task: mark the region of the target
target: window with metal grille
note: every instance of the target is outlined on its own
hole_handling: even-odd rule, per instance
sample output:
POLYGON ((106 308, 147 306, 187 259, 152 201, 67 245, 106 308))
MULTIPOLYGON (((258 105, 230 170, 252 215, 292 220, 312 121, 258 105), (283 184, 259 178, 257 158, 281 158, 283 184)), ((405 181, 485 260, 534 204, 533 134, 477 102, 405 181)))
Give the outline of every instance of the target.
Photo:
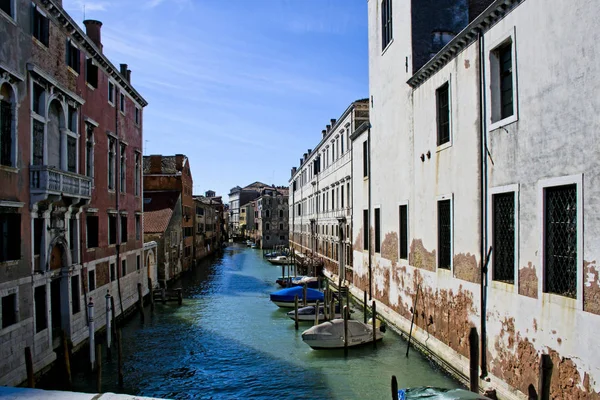
POLYGON ((382 0, 381 5, 381 14, 382 36, 382 50, 384 50, 392 40, 392 0, 382 0))
POLYGON ((49 43, 49 21, 47 17, 40 11, 36 5, 32 4, 32 33, 35 38, 40 42, 47 47, 49 43))
POLYGON ((369 242, 369 211, 367 210, 363 210, 363 248, 364 250, 368 250, 369 242))
POLYGON ((512 43, 508 43, 497 50, 498 52, 500 76, 500 94, 501 116, 502 119, 509 117, 513 115, 513 88, 512 65, 512 43))
POLYGON ((492 200, 493 213, 492 217, 493 221, 492 246, 493 250, 493 272, 492 279, 498 281, 510 283, 514 283, 515 264, 515 192, 508 192, 493 195, 492 200))
POLYGON ((17 213, 0 213, 0 262, 15 260, 19 260, 21 257, 20 251, 21 247, 21 215, 17 213))
POLYGON ((442 200, 438 202, 438 253, 439 251, 438 260, 438 268, 447 269, 451 269, 451 234, 452 230, 451 211, 451 200, 442 200))
POLYGON ((47 310, 46 285, 35 287, 34 291, 35 311, 35 317, 36 333, 40 332, 47 328, 47 310))
POLYGON ((577 272, 577 191, 576 184, 545 188, 544 256, 545 292, 553 293, 568 297, 576 298, 577 286, 576 282, 577 272))
POLYGON ((437 146, 450 142, 450 126, 449 85, 447 81, 446 83, 436 90, 437 114, 437 146))
POLYGON ((400 245, 399 254, 401 259, 408 259, 408 220, 407 205, 401 205, 399 208, 399 225, 400 223, 399 231, 400 235, 399 240, 399 247, 400 245))
POLYGON ((2 100, 0 102, 0 165, 11 166, 12 164, 12 103, 2 100))
POLYGON ((375 221, 374 220, 375 228, 375 233, 374 231, 375 239, 375 251, 376 253, 380 253, 381 249, 381 234, 380 229, 381 231, 380 220, 380 209, 376 207, 374 215, 375 221))

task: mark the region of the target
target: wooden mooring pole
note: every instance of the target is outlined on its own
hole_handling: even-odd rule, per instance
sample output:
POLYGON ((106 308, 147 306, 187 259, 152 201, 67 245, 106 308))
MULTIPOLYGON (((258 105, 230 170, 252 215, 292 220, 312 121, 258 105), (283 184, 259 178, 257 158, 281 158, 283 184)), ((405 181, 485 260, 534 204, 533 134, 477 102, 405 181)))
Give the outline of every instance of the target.
POLYGON ((96 373, 97 379, 96 383, 97 385, 96 390, 97 388, 97 393, 102 393, 102 351, 101 353, 102 348, 101 343, 97 344, 97 360, 96 373))
POLYGON ((398 400, 398 386, 397 379, 395 375, 392 375, 391 382, 391 388, 392 396, 392 400, 398 400))
POLYGON ((34 374, 32 357, 31 348, 29 347, 25 347, 24 351, 25 355, 26 366, 27 378, 27 385, 30 389, 35 387, 35 381, 34 374))
POLYGON ((329 308, 328 301, 328 293, 327 289, 324 289, 324 305, 323 303, 324 311, 324 320, 326 321, 330 319, 329 317, 328 306, 329 308))
POLYGON ((306 306, 307 304, 307 285, 308 284, 304 283, 303 288, 303 306, 306 306))
POLYGON ((540 374, 538 391, 540 400, 550 400, 550 387, 552 371, 553 367, 550 355, 546 354, 542 354, 540 358, 540 374))
POLYGON ((372 305, 372 314, 373 312, 372 320, 373 340, 373 347, 375 348, 377 347, 376 340, 376 325, 377 317, 376 308, 376 304, 375 300, 373 300, 372 305))
POLYGON ((366 324, 368 319, 367 318, 368 305, 367 300, 367 292, 365 289, 363 299, 364 311, 363 309, 364 319, 364 323, 366 324))
POLYGON ((137 284, 138 298, 138 308, 140 315, 141 321, 144 322, 145 320, 145 316, 144 314, 143 303, 142 284, 140 283, 137 284))
POLYGON ((298 295, 295 295, 295 301, 294 299, 295 305, 295 319, 294 317, 295 323, 295 328, 297 331, 299 327, 298 324, 298 295))
POLYGON ((148 284, 150 292, 150 304, 151 316, 154 312, 154 306, 155 308, 154 301, 154 292, 152 280, 151 278, 148 278, 148 284))
POLYGON ((475 327, 471 327, 469 335, 469 354, 470 376, 470 391, 475 393, 479 393, 479 369, 478 365, 479 361, 479 346, 478 348, 479 340, 477 330, 475 327))
POLYGON ((65 374, 67 386, 69 388, 71 388, 72 383, 72 379, 70 361, 69 347, 68 344, 67 334, 63 329, 62 336, 62 343, 64 354, 65 374))
POLYGON ((118 329, 117 333, 118 347, 118 384, 121 389, 124 385, 123 374, 123 370, 122 349, 122 336, 121 329, 118 329))

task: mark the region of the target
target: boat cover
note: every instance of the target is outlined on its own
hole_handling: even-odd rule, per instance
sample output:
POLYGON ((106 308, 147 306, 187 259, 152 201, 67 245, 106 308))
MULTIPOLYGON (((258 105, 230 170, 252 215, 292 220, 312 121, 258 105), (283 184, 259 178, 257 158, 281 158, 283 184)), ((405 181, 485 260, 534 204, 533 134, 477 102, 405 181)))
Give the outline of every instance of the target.
MULTIPOLYGON (((319 324, 310 328, 303 333, 303 337, 310 335, 342 337, 344 336, 344 319, 335 319, 333 320, 319 324)), ((367 332, 372 332, 372 328, 368 325, 356 320, 348 320, 348 329, 350 337, 363 335, 367 332)))
POLYGON ((425 400, 423 399, 432 400, 489 400, 488 398, 478 394, 461 389, 451 389, 428 387, 416 387, 412 388, 402 389, 398 390, 398 400, 425 400))
MULTIPOLYGON (((287 288, 271 293, 270 297, 271 301, 282 302, 293 302, 297 294, 299 300, 303 300, 303 287, 299 286, 287 288)), ((324 298, 323 293, 315 289, 307 288, 307 301, 313 302, 318 300, 323 302, 324 298)))

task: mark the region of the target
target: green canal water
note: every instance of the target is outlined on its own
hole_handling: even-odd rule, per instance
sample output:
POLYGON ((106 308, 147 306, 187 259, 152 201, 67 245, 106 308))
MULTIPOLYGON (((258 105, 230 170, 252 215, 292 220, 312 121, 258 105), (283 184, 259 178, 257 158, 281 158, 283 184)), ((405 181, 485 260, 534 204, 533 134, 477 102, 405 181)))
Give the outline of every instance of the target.
MULTIPOLYGON (((299 331, 295 331, 293 321, 280 309, 269 301, 269 294, 278 289, 275 280, 282 270, 265 262, 260 251, 232 244, 222 254, 202 263, 171 286, 184 288, 184 305, 164 305, 157 303, 154 315, 146 308, 146 322, 142 324, 136 316, 123 328, 124 388, 117 388, 116 361, 103 363, 103 390, 149 396, 185 399, 388 399, 390 395, 390 378, 396 374, 400 387, 423 386, 458 387, 457 383, 433 367, 430 362, 413 350, 406 359, 406 342, 389 329, 375 351, 371 346, 350 350, 348 357, 344 357, 343 351, 315 351, 302 342, 301 332, 311 326, 301 324, 299 331)), ((74 390, 95 392, 95 381, 83 372, 74 374, 74 390)), ((353 318, 363 318, 357 311, 353 318)))

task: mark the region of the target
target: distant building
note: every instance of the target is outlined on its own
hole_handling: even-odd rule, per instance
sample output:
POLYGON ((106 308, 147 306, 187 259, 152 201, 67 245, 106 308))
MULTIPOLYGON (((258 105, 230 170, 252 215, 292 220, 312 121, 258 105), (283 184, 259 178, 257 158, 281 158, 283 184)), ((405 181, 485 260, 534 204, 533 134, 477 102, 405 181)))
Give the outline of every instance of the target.
POLYGON ((260 196, 260 192, 264 187, 268 187, 269 185, 257 181, 243 188, 237 186, 231 189, 229 196, 229 226, 230 236, 241 236, 239 217, 240 219, 240 207, 250 201, 255 199, 260 196))
POLYGON ((289 232, 288 217, 289 213, 288 196, 288 189, 281 187, 276 188, 268 187, 261 190, 261 196, 254 201, 255 212, 254 223, 254 238, 259 248, 263 248, 270 249, 276 246, 289 246, 289 232))
POLYGON ((195 223, 194 253, 195 262, 214 252, 220 248, 222 241, 221 232, 222 204, 221 197, 215 197, 213 191, 211 197, 199 196, 194 197, 195 207, 195 223))
POLYGON ((193 198, 193 181, 188 158, 184 155, 178 154, 173 156, 153 155, 143 157, 143 169, 144 197, 148 192, 165 191, 176 191, 181 193, 182 221, 181 219, 183 235, 183 253, 181 261, 182 271, 187 271, 192 265, 193 258, 194 232, 194 212, 195 206, 193 198))
POLYGON ((240 229, 240 233, 243 238, 253 238, 255 229, 255 208, 256 202, 253 200, 240 207, 240 215, 239 219, 240 229))

